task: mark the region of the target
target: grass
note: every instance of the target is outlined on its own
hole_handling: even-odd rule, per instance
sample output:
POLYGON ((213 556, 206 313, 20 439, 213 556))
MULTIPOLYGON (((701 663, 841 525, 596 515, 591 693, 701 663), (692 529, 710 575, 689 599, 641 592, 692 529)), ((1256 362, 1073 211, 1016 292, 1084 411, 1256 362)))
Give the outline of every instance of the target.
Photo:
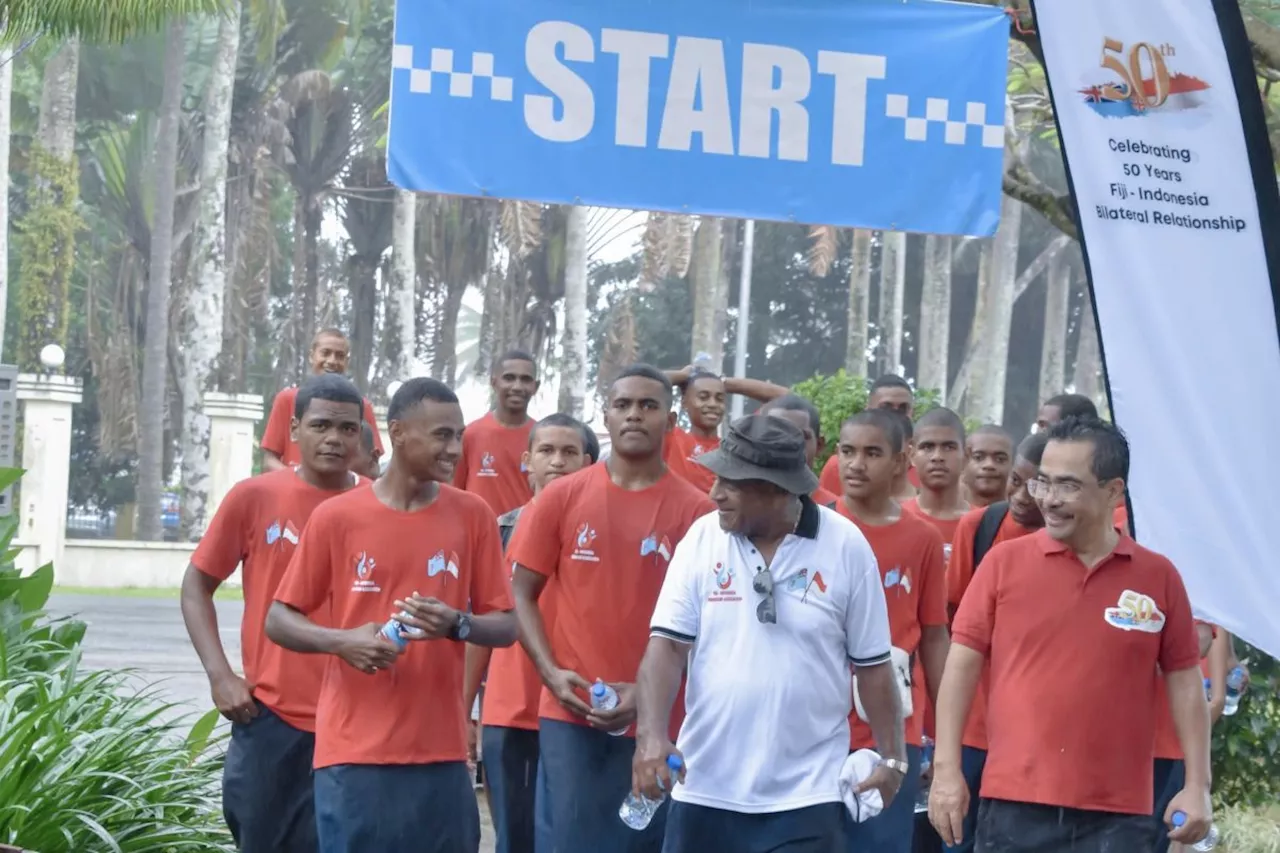
MULTIPOLYGON (((53 590, 54 595, 74 595, 121 598, 158 599, 178 599, 181 591, 177 588, 143 588, 133 587, 103 588, 56 585, 53 590)), ((243 601, 243 591, 241 587, 224 586, 217 590, 214 596, 215 600, 228 601, 243 601)))
POLYGON ((1223 853, 1280 853, 1280 825, 1276 822, 1280 814, 1280 806, 1272 806, 1269 810, 1253 810, 1227 809, 1217 819, 1218 824, 1223 833, 1222 847, 1223 853))

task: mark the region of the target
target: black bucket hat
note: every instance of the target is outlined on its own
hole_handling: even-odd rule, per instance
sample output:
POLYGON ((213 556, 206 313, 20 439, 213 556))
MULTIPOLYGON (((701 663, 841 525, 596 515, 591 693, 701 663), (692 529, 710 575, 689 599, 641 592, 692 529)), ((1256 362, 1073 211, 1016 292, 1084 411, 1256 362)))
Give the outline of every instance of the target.
POLYGON ((696 457, 697 462, 725 480, 757 480, 769 482, 795 495, 809 495, 819 486, 818 479, 808 467, 806 456, 806 443, 803 433, 788 421, 768 416, 747 415, 730 424, 728 435, 717 449, 696 457))

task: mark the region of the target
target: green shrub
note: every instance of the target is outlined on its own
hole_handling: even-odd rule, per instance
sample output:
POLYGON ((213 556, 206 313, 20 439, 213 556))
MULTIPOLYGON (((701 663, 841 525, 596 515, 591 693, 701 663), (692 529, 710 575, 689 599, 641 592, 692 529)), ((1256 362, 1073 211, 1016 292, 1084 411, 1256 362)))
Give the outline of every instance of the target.
MULTIPOLYGON (((39 853, 167 853, 232 851, 218 806, 221 765, 220 744, 211 737, 219 716, 212 710, 190 728, 152 691, 130 688, 130 672, 115 669, 86 674, 79 671, 80 645, 86 626, 78 620, 49 618, 43 610, 53 585, 53 567, 47 564, 26 578, 13 565, 17 552, 11 547, 17 521, 12 516, 0 518, 0 843, 39 853)), ((17 480, 21 472, 0 469, 0 489, 17 480)))
POLYGON ((1273 806, 1280 801, 1280 699, 1280 663, 1260 651, 1244 644, 1243 655, 1249 661, 1250 683, 1236 715, 1223 718, 1215 725, 1213 735, 1213 770, 1215 799, 1220 803, 1248 807, 1273 806))
POLYGON ((1260 811, 1232 808, 1227 808, 1217 812, 1215 820, 1222 835, 1221 848, 1222 853, 1280 853, 1280 826, 1274 813, 1270 815, 1260 811))

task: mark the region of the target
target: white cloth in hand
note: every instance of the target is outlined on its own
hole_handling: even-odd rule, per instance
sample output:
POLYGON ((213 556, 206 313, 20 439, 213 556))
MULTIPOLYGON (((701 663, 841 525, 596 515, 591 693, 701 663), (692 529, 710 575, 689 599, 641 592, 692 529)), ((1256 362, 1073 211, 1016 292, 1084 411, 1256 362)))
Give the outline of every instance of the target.
POLYGON ((884 804, 879 790, 873 788, 860 794, 855 794, 855 789, 872 774, 882 758, 871 749, 860 749, 847 757, 841 769, 838 784, 840 795, 855 822, 860 823, 876 816, 883 810, 884 804))

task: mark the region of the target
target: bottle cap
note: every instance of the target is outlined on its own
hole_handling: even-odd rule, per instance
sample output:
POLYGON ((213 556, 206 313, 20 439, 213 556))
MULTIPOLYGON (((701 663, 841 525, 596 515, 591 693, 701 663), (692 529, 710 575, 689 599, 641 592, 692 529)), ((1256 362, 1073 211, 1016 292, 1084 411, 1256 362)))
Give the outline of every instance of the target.
POLYGON ((672 753, 667 758, 667 767, 673 772, 679 772, 683 767, 683 759, 679 755, 672 753))
POLYGON ((599 697, 606 695, 606 686, 603 682, 598 680, 592 685, 591 690, 592 695, 599 697))
POLYGON ((1171 817, 1171 822, 1174 828, 1181 828, 1186 822, 1187 816, 1183 811, 1179 810, 1173 813, 1171 817))

